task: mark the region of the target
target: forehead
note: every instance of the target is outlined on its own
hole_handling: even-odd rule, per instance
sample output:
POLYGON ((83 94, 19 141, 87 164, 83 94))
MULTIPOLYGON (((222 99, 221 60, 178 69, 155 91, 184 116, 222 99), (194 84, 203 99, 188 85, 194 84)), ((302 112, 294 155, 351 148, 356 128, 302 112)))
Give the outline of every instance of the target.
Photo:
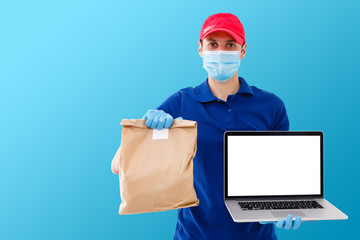
POLYGON ((212 39, 220 41, 220 40, 223 41, 234 40, 235 42, 235 40, 229 33, 221 31, 218 31, 211 33, 204 38, 204 40, 207 40, 212 39))

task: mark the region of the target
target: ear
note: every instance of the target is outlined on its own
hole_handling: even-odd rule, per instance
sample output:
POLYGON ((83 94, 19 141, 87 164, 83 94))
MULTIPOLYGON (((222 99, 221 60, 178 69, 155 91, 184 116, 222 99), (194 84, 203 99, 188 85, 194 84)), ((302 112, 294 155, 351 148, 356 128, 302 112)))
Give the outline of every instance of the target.
POLYGON ((245 43, 244 46, 243 46, 241 51, 240 52, 240 59, 244 58, 246 53, 247 43, 245 43))
POLYGON ((198 51, 198 52, 201 58, 202 57, 203 57, 201 45, 199 40, 198 42, 198 48, 199 46, 198 51))

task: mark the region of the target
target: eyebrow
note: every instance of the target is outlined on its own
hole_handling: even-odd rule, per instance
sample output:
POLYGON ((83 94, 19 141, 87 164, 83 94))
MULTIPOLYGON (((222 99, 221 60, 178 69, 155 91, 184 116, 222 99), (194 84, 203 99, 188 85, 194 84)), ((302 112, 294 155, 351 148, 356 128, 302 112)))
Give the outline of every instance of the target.
MULTIPOLYGON (((206 40, 210 41, 218 41, 216 39, 210 38, 206 40)), ((225 42, 237 42, 234 40, 228 40, 225 42)))

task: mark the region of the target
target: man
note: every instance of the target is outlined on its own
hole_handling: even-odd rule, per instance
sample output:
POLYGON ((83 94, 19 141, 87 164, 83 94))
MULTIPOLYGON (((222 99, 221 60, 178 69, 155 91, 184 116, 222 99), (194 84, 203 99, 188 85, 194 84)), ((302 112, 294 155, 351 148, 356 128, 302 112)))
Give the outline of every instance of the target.
MULTIPOLYGON (((198 126, 197 153, 193 160, 194 168, 194 186, 200 202, 199 206, 179 209, 174 239, 224 240, 231 239, 277 239, 274 228, 274 224, 244 223, 235 223, 228 212, 224 203, 223 194, 223 133, 227 130, 289 130, 289 122, 284 104, 280 98, 273 94, 253 86, 248 85, 244 78, 238 76, 238 70, 240 66, 240 60, 245 57, 247 45, 245 38, 244 29, 238 18, 234 15, 226 13, 210 15, 201 28, 198 53, 203 59, 203 66, 208 73, 207 80, 195 87, 184 88, 169 97, 156 109, 149 110, 144 116, 147 126, 159 129, 171 127, 174 118, 182 117, 184 119, 196 121, 198 126)), ((286 220, 280 218, 276 225, 280 228, 291 229, 297 229, 302 222, 299 216, 293 222, 290 214, 286 220)), ((118 173, 118 163, 112 163, 113 173, 118 173)))

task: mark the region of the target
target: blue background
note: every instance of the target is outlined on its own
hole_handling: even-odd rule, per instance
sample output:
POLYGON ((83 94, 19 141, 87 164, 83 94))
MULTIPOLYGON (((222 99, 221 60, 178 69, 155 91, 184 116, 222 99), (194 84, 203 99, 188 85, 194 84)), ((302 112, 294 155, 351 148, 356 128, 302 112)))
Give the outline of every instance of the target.
POLYGON ((245 27, 248 49, 239 71, 249 84, 273 92, 282 98, 288 111, 291 130, 321 130, 325 132, 325 197, 349 216, 348 221, 323 221, 303 224, 297 231, 276 230, 280 239, 355 238, 359 223, 358 186, 360 118, 359 103, 359 30, 358 1, 303 0, 299 1, 217 1, 74 1, 0 1, 0 221, 0 239, 172 239, 176 221, 176 210, 164 212, 124 216, 117 215, 120 201, 118 176, 111 173, 110 163, 121 141, 121 118, 141 118, 148 109, 156 107, 180 88, 199 85, 207 76, 197 52, 200 27, 209 15, 220 12, 230 12, 237 15, 245 27))

